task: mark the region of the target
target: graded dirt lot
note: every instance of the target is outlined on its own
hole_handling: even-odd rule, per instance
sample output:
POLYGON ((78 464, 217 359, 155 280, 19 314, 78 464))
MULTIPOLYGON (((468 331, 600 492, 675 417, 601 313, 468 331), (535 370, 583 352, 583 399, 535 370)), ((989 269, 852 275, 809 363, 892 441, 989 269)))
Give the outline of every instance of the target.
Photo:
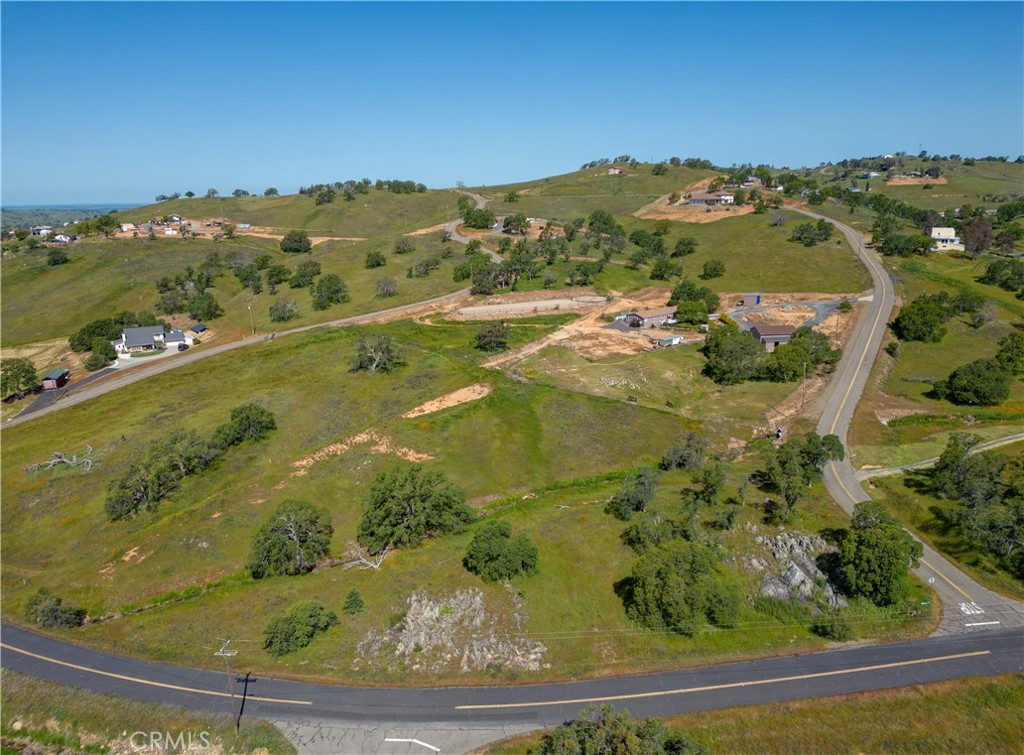
POLYGON ((683 198, 676 204, 668 204, 670 194, 666 194, 632 213, 635 217, 647 219, 666 220, 695 223, 707 223, 732 217, 753 213, 755 207, 751 204, 740 206, 708 206, 687 204, 685 197, 686 193, 705 192, 713 179, 709 177, 689 185, 678 191, 683 198))
MULTIPOLYGON (((528 357, 552 345, 564 346, 588 359, 595 360, 615 355, 629 356, 654 349, 651 339, 663 337, 671 333, 659 329, 625 330, 609 327, 609 319, 611 315, 633 309, 646 309, 665 305, 669 294, 665 289, 650 287, 634 293, 627 298, 615 298, 609 301, 603 297, 579 295, 575 298, 601 298, 601 302, 595 301, 586 308, 580 318, 561 327, 555 332, 516 349, 499 354, 484 364, 486 368, 507 369, 515 366, 528 357)), ((522 292, 527 295, 551 295, 547 292, 522 292)))

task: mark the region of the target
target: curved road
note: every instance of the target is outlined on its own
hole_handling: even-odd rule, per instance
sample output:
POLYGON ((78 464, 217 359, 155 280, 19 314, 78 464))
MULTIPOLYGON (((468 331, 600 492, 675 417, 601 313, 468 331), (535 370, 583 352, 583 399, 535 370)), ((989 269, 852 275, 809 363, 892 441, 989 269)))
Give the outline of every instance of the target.
MULTIPOLYGON (((845 224, 826 218, 841 231, 869 271, 874 287, 872 299, 858 322, 825 394, 823 411, 817 426, 818 434, 836 434, 845 446, 850 423, 881 344, 895 300, 892 281, 875 254, 866 248, 864 236, 845 224)), ((1024 625, 1024 603, 1002 596, 977 583, 923 542, 924 554, 916 574, 933 588, 940 598, 943 611, 939 634, 974 632, 995 627, 1021 629, 1024 625)), ((833 462, 825 469, 824 480, 830 495, 844 510, 852 514, 855 504, 872 499, 864 490, 847 454, 842 462, 833 462)), ((812 212, 799 210, 804 214, 817 219, 825 217, 812 212)))
MULTIPOLYGON (((107 655, 4 624, 0 641, 2 665, 37 676, 136 699, 177 704, 194 709, 238 712, 242 695, 241 715, 267 718, 279 724, 304 753, 376 752, 389 753, 427 752, 421 745, 445 752, 463 751, 508 734, 554 725, 572 716, 587 703, 611 702, 638 715, 667 715, 688 711, 829 695, 995 673, 1024 671, 1023 612, 1020 603, 986 591, 926 547, 921 573, 937 590, 945 606, 941 630, 929 639, 722 665, 700 669, 562 684, 426 689, 378 689, 306 684, 236 673, 231 686, 223 674, 107 655)), ((891 281, 855 230, 834 221, 872 273, 876 293, 858 324, 827 393, 818 431, 844 437, 876 354, 894 299, 891 281)), ((849 512, 856 502, 868 499, 848 461, 828 467, 825 478, 830 494, 849 512)), ((177 360, 168 369, 220 352, 276 336, 224 345, 177 360)), ((340 325, 369 321, 386 314, 378 312, 328 323, 340 325)), ((425 305, 421 303, 386 311, 395 314, 425 305)), ((469 241, 457 235, 457 221, 448 226, 457 241, 469 241)), ((461 291, 434 302, 465 294, 461 291)))
MULTIPOLYGON (((396 753, 427 752, 409 743, 391 742, 387 739, 416 739, 448 752, 461 752, 511 733, 558 725, 588 704, 610 702, 639 716, 663 716, 693 711, 822 696, 1024 670, 1024 645, 1017 630, 937 638, 719 665, 707 668, 561 684, 423 689, 368 688, 316 685, 248 675, 241 657, 232 680, 234 695, 245 695, 243 716, 266 718, 280 725, 303 753, 396 753)), ((3 666, 36 676, 135 699, 179 705, 196 710, 237 713, 240 699, 230 697, 226 674, 116 657, 71 645, 3 624, 1 640, 3 666)))

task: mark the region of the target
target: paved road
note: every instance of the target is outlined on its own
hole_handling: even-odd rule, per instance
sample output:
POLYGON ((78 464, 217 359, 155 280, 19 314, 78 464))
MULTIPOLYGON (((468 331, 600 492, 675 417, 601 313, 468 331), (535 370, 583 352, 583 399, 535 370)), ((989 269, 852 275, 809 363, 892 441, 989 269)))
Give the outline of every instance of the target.
MULTIPOLYGON (((244 660, 239 658, 234 684, 236 695, 246 694, 243 715, 275 720, 300 742, 300 752, 319 753, 360 752, 411 753, 408 744, 384 742, 388 738, 416 739, 457 752, 507 733, 557 725, 591 702, 610 702, 639 716, 663 716, 692 711, 841 694, 979 675, 1024 671, 1024 647, 1019 632, 1005 630, 884 645, 861 647, 672 672, 561 684, 423 689, 365 688, 305 684, 259 676, 245 676, 244 660)), ((226 674, 121 658, 67 644, 11 626, 2 625, 2 666, 37 676, 135 699, 176 704, 196 710, 233 711, 226 674)))
MULTIPOLYGON (((874 284, 873 298, 857 323, 835 373, 826 390, 823 411, 817 427, 819 434, 837 434, 845 447, 849 426, 880 346, 895 300, 892 281, 875 254, 866 248, 864 236, 845 224, 826 218, 841 231, 868 269, 874 284)), ((939 635, 979 631, 993 626, 1019 629, 1024 627, 1024 603, 1000 595, 980 585, 924 543, 924 556, 916 574, 933 588, 941 600, 943 612, 939 635)), ((824 480, 831 497, 846 511, 852 514, 855 504, 872 499, 862 487, 848 456, 842 462, 833 462, 825 469, 824 480)), ((802 209, 803 214, 815 218, 824 217, 802 209)))
POLYGON ((229 343, 206 347, 198 347, 160 361, 119 370, 118 375, 95 385, 73 386, 58 401, 34 411, 30 414, 23 413, 5 422, 3 428, 10 428, 47 414, 67 408, 142 380, 226 352, 322 327, 362 325, 406 317, 432 308, 436 305, 468 297, 470 289, 462 289, 455 292, 422 301, 321 323, 294 328, 269 334, 260 334, 229 343))
MULTIPOLYGON (((924 460, 907 464, 902 466, 892 467, 863 468, 856 470, 856 476, 859 482, 877 477, 899 475, 912 471, 930 468, 938 462, 939 457, 933 457, 924 460)), ((976 446, 970 451, 970 455, 990 450, 1022 441, 1024 441, 1024 432, 1013 434, 981 443, 976 446)))

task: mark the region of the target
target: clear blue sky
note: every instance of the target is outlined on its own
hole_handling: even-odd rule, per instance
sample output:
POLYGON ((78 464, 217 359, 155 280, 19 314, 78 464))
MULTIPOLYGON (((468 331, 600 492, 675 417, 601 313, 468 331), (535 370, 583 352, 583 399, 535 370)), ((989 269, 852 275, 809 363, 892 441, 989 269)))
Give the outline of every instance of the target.
POLYGON ((302 184, 366 177, 414 179, 433 187, 501 183, 569 172, 590 159, 627 153, 641 159, 698 156, 723 164, 750 162, 792 167, 893 151, 1016 156, 1024 152, 1024 3, 541 3, 514 4, 280 3, 2 3, 2 204, 151 201, 157 193, 234 189, 295 191, 302 184))

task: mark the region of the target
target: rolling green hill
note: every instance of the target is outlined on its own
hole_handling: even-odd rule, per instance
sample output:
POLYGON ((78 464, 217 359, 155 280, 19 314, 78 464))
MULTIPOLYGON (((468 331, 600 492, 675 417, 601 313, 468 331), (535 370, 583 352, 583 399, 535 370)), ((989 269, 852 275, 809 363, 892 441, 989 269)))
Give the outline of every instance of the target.
POLYGON ((434 191, 412 194, 398 194, 371 188, 368 194, 356 196, 354 201, 346 201, 340 196, 330 203, 317 206, 313 197, 300 194, 266 197, 181 198, 119 212, 117 218, 136 223, 173 214, 179 214, 191 219, 206 218, 223 218, 236 223, 247 223, 279 229, 305 229, 312 236, 332 236, 367 238, 387 234, 401 234, 432 226, 454 217, 458 197, 447 191, 434 191))

